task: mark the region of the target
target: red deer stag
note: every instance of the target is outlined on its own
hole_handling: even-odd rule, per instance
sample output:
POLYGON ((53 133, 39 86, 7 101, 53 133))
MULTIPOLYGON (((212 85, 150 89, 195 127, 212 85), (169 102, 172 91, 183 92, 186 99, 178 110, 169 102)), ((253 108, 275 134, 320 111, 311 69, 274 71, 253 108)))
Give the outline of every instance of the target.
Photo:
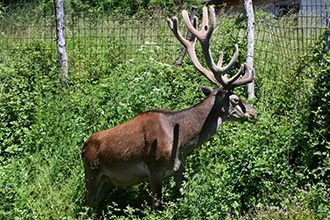
POLYGON ((188 109, 176 112, 167 110, 153 110, 142 113, 130 120, 111 129, 98 132, 94 134, 86 141, 82 150, 82 157, 84 165, 87 194, 87 206, 97 207, 107 196, 114 187, 134 185, 149 180, 152 192, 156 199, 154 203, 155 208, 160 207, 162 194, 162 181, 170 176, 174 176, 177 187, 182 192, 181 183, 182 185, 184 167, 183 162, 192 151, 210 138, 219 128, 224 121, 233 121, 245 118, 254 118, 259 114, 255 109, 232 92, 235 87, 249 83, 254 79, 254 71, 249 69, 246 65, 242 65, 237 74, 230 78, 223 74, 233 66, 238 56, 238 48, 236 44, 234 55, 227 66, 222 67, 222 52, 220 52, 219 63, 215 65, 209 49, 211 35, 214 28, 215 20, 214 8, 210 7, 210 26, 208 22, 208 9, 204 6, 202 29, 197 31, 189 19, 187 11, 182 12, 185 23, 194 37, 189 40, 184 39, 178 30, 178 21, 176 17, 167 20, 169 26, 176 37, 186 48, 192 62, 198 70, 218 87, 214 90, 201 85, 201 90, 207 97, 198 104, 188 109), (194 47, 196 38, 200 41, 205 59, 210 71, 201 66, 196 56, 194 47), (241 73, 245 69, 244 74, 241 73))

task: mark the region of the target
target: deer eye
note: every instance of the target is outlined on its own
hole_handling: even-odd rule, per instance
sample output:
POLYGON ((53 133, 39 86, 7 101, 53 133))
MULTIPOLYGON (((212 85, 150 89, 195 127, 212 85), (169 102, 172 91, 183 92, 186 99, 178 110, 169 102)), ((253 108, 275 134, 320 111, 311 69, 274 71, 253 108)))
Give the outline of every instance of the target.
POLYGON ((231 102, 236 105, 238 104, 240 100, 238 96, 234 95, 230 97, 231 102))

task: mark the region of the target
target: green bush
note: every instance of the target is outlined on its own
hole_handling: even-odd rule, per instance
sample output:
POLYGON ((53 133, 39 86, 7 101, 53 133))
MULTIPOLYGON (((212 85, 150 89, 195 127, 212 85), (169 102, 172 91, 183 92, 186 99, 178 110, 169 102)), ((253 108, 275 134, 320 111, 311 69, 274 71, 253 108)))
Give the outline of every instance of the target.
POLYGON ((313 93, 310 99, 310 114, 307 120, 307 130, 308 134, 306 134, 307 139, 305 139, 308 146, 308 148, 303 149, 306 150, 302 159, 306 164, 314 176, 311 178, 318 180, 322 180, 329 183, 330 177, 330 117, 329 119, 330 111, 330 102, 329 104, 330 96, 330 53, 328 52, 325 56, 321 58, 320 64, 317 68, 317 76, 314 83, 314 88, 313 93))
MULTIPOLYGON (((156 0, 150 1, 152 0, 141 0, 137 1, 123 0, 122 1, 118 0, 99 0, 95 1, 87 0, 75 0, 71 1, 71 5, 74 11, 79 12, 85 11, 92 12, 103 12, 108 11, 122 14, 123 12, 129 15, 137 15, 147 13, 153 13, 162 11, 163 8, 167 8, 168 10, 180 8, 184 6, 182 1, 174 0, 166 1, 156 0)), ((191 5, 198 4, 199 2, 192 0, 183 2, 187 5, 191 5)))
POLYGON ((46 92, 52 92, 56 93, 59 90, 55 87, 48 85, 51 84, 56 84, 57 79, 53 76, 56 69, 56 58, 39 42, 33 42, 33 43, 21 46, 19 45, 14 48, 5 63, 0 64, 1 72, 0 81, 1 79, 0 113, 1 117, 0 138, 1 142, 0 146, 0 155, 6 158, 10 157, 12 155, 20 154, 26 150, 24 146, 31 134, 31 126, 35 123, 35 119, 34 115, 36 106, 36 100, 38 97, 46 92), (18 57, 21 59, 16 59, 18 57))
POLYGON ((322 48, 324 48, 326 44, 321 44, 320 48, 314 50, 313 54, 307 57, 309 65, 309 68, 305 67, 308 74, 312 77, 314 86, 305 103, 306 109, 301 118, 299 129, 299 137, 297 137, 297 147, 294 153, 293 165, 297 166, 301 166, 302 170, 308 179, 307 181, 313 180, 317 182, 322 181, 329 183, 330 173, 329 165, 330 133, 330 127, 329 110, 330 106, 329 102, 330 92, 330 85, 329 81, 330 77, 330 55, 329 51, 325 54, 322 48))

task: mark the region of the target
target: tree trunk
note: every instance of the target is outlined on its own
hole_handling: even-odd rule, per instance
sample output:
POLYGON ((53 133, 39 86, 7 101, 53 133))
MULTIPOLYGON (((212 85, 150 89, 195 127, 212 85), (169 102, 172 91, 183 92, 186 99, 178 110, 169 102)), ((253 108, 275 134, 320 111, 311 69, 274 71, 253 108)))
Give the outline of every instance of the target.
POLYGON ((63 1, 61 0, 54 0, 55 13, 56 23, 56 32, 57 48, 60 65, 61 71, 63 78, 63 79, 66 83, 68 79, 68 57, 66 48, 65 37, 65 31, 64 12, 63 1))
MULTIPOLYGON (((247 66, 251 71, 253 68, 254 46, 254 14, 252 0, 244 0, 244 6, 246 11, 247 17, 247 47, 246 62, 247 66)), ((255 98, 254 85, 254 81, 248 84, 248 99, 252 99, 255 98)))

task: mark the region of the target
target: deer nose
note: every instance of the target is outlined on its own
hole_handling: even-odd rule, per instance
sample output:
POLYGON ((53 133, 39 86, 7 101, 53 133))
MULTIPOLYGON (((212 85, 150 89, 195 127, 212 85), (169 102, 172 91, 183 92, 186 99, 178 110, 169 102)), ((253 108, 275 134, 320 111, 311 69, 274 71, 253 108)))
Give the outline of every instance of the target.
POLYGON ((257 111, 255 111, 253 115, 252 113, 253 118, 256 118, 260 116, 262 114, 257 111))
POLYGON ((257 111, 258 110, 253 109, 249 109, 245 114, 246 117, 253 118, 254 119, 261 115, 262 114, 257 111))

